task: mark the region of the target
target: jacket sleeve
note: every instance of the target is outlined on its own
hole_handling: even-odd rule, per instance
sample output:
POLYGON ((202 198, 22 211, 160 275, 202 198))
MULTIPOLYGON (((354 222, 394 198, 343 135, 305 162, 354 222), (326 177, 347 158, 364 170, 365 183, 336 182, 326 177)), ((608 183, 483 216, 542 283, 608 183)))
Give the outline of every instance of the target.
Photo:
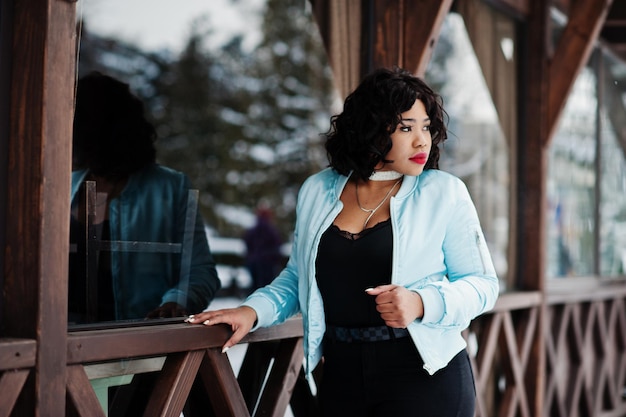
POLYGON ((252 331, 260 327, 266 327, 281 323, 299 312, 298 285, 298 277, 296 263, 294 256, 295 249, 285 267, 275 279, 268 285, 258 289, 247 298, 242 304, 253 308, 257 314, 257 322, 252 331))
POLYGON ((297 216, 291 253, 286 266, 270 284, 257 290, 246 299, 243 304, 252 308, 257 312, 258 322, 252 330, 262 327, 266 327, 283 322, 290 317, 300 312, 300 298, 308 295, 307 280, 299 275, 306 273, 301 270, 303 268, 306 249, 307 244, 303 243, 306 238, 311 238, 311 231, 307 225, 303 206, 310 203, 311 194, 316 195, 311 185, 311 177, 302 186, 299 193, 296 211, 297 216))
POLYGON ((197 313, 205 309, 221 287, 221 282, 218 277, 214 260, 209 247, 203 221, 197 208, 195 218, 192 235, 185 235, 185 226, 187 222, 188 198, 188 192, 191 187, 189 179, 184 175, 180 187, 180 194, 177 203, 177 233, 183 245, 183 252, 181 258, 180 278, 175 288, 170 289, 163 297, 162 303, 175 302, 186 307, 190 314, 197 313))
POLYGON ((441 280, 432 282, 417 291, 421 295, 424 305, 424 315, 421 321, 424 325, 447 328, 454 327, 465 329, 472 319, 494 307, 499 291, 499 284, 493 263, 486 244, 476 211, 464 184, 458 191, 458 197, 453 204, 442 245, 444 260, 448 275, 441 280))

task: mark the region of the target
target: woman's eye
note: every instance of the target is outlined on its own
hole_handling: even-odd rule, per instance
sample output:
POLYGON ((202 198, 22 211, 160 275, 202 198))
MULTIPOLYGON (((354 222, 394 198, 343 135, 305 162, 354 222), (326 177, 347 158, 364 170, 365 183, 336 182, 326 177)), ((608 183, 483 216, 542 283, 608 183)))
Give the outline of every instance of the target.
POLYGON ((427 125, 423 127, 423 130, 426 131, 430 131, 431 127, 430 125, 427 125))
POLYGON ((410 132, 412 131, 412 127, 410 126, 401 126, 400 129, 401 132, 410 132))

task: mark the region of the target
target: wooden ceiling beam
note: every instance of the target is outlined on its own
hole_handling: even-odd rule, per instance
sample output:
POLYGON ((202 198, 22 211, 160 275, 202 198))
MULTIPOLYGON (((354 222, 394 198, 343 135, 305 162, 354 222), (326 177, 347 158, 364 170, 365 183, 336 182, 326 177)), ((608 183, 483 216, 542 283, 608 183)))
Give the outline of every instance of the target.
POLYGON ((605 21, 613 0, 588 0, 573 3, 568 16, 568 21, 552 57, 550 59, 549 69, 548 110, 548 118, 549 134, 544 137, 546 146, 555 130, 571 89, 581 69, 587 63, 600 32, 605 21))

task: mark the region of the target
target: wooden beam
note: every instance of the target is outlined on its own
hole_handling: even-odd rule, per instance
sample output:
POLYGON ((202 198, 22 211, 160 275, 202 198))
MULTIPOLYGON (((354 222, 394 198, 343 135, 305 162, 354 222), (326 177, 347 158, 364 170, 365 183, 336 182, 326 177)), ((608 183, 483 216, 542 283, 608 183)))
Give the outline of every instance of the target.
POLYGON ((277 350, 274 363, 269 374, 266 386, 261 395, 257 411, 259 415, 276 417, 280 417, 284 416, 302 367, 302 358, 304 357, 303 338, 282 339, 277 350))
POLYGON ((201 350, 169 355, 162 370, 159 375, 158 380, 151 394, 149 402, 144 413, 144 417, 176 417, 180 416, 184 405, 201 363, 205 352, 201 350))
POLYGON ((559 40, 558 44, 550 61, 548 111, 548 119, 549 133, 544 138, 546 142, 550 140, 556 128, 569 94, 576 79, 581 70, 587 63, 596 42, 613 0, 587 0, 573 2, 569 12, 567 24, 559 40))
MULTIPOLYGON (((67 364, 77 364, 144 356, 157 356, 173 352, 213 348, 221 350, 223 344, 232 334, 228 325, 206 326, 183 324, 162 324, 153 326, 73 332, 69 334, 67 344, 67 364)), ((259 329, 249 334, 242 339, 241 343, 283 339, 284 338, 303 337, 302 318, 294 317, 279 325, 259 329)))
POLYGON ((486 3, 490 5, 495 8, 504 12, 508 15, 519 17, 525 20, 529 13, 530 8, 529 3, 532 0, 482 0, 486 3))
POLYGON ((384 0, 372 0, 370 4, 370 9, 364 13, 370 13, 370 19, 365 20, 372 22, 369 31, 370 36, 369 43, 371 47, 369 63, 364 69, 368 72, 377 67, 390 67, 396 65, 423 76, 432 55, 442 24, 452 5, 452 0, 440 0, 436 1, 422 0, 398 0, 394 1, 384 0))
MULTIPOLYGON (((545 265, 546 247, 545 242, 546 194, 547 153, 546 142, 550 132, 547 114, 549 89, 549 67, 548 54, 551 36, 549 11, 550 0, 531 1, 529 17, 520 44, 521 51, 519 58, 524 65, 519 72, 519 80, 521 102, 520 109, 519 136, 517 147, 516 199, 518 206, 517 227, 518 237, 516 243, 517 255, 515 275, 516 289, 524 291, 536 291, 543 294, 545 290, 545 265)), ((545 312, 545 302, 543 298, 538 309, 537 330, 530 349, 525 381, 531 416, 543 416, 543 409, 545 378, 545 348, 544 344, 545 312)))
POLYGON ((7 216, 4 276, 3 325, 6 336, 37 340, 37 369, 33 378, 29 378, 16 406, 16 415, 58 416, 65 414, 65 349, 58 349, 66 344, 67 313, 67 257, 69 246, 69 209, 73 99, 76 36, 75 25, 75 4, 57 0, 14 0, 13 42, 7 176, 13 182, 7 191, 7 216))
MULTIPOLYGON (((12 37, 13 19, 13 4, 9 1, 0 1, 0 290, 4 287, 4 254, 7 218, 6 213, 7 192, 9 185, 7 174, 8 160, 8 144, 10 117, 11 65, 12 37)), ((3 301, 4 295, 0 294, 0 311, 3 311, 3 301)), ((0 334, 3 333, 3 324, 0 317, 0 334)))
POLYGON ((0 371, 34 367, 36 362, 36 344, 35 340, 6 338, 8 339, 0 339, 0 371))
POLYGON ((430 61, 445 18, 449 12, 453 1, 451 0, 432 1, 426 0, 420 0, 419 2, 407 1, 404 6, 405 19, 403 19, 404 28, 402 36, 402 65, 407 69, 422 77, 425 75, 426 69, 430 61))
POLYGON ((92 386, 86 374, 83 366, 79 365, 67 367, 67 394, 70 401, 69 408, 74 411, 76 415, 83 417, 103 417, 106 415, 100 404, 92 386))
POLYGON ((362 0, 309 0, 316 21, 334 74, 335 85, 342 97, 348 95, 359 83, 361 76, 362 55, 363 50, 362 33, 361 27, 363 18, 362 13, 362 0))
POLYGON ((29 374, 30 370, 20 370, 18 371, 8 371, 0 374, 0 391, 2 394, 0 397, 0 417, 9 417, 16 401, 21 392, 25 382, 29 374))
POLYGON ((212 404, 216 417, 246 417, 250 416, 243 396, 241 393, 236 376, 226 354, 220 353, 220 349, 207 349, 205 358, 201 365, 200 372, 212 404))

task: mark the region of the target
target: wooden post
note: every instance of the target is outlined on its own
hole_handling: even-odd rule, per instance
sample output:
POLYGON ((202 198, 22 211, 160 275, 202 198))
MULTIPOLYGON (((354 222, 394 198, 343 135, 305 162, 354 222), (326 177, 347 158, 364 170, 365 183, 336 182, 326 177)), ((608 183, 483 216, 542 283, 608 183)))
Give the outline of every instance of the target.
MULTIPOLYGON (((520 290, 545 292, 545 241, 544 237, 546 210, 546 173, 547 150, 545 146, 550 129, 547 118, 549 79, 549 64, 548 60, 550 40, 548 2, 532 2, 526 33, 526 42, 521 42, 525 47, 521 55, 522 62, 527 62, 526 67, 520 71, 521 80, 519 85, 528 86, 521 91, 520 138, 518 145, 517 173, 518 239, 516 243, 517 255, 516 287, 520 290)), ((545 300, 539 310, 538 326, 532 344, 526 376, 526 389, 531 409, 530 415, 542 416, 545 367, 544 331, 545 325, 545 300)))
POLYGON ((399 0, 395 1, 379 0, 367 0, 367 7, 363 7, 364 19, 364 32, 365 39, 362 45, 366 46, 363 52, 362 72, 365 74, 378 67, 390 67, 396 65, 406 69, 422 77, 431 58, 442 24, 452 5, 452 0, 399 0))
POLYGON ((4 276, 3 326, 6 336, 37 340, 36 372, 31 373, 14 411, 15 416, 58 416, 65 415, 66 353, 67 327, 67 276, 69 245, 69 209, 72 123, 76 41, 75 18, 75 4, 64 0, 14 0, 12 63, 7 177, 12 182, 7 191, 6 215, 7 219, 4 276))

